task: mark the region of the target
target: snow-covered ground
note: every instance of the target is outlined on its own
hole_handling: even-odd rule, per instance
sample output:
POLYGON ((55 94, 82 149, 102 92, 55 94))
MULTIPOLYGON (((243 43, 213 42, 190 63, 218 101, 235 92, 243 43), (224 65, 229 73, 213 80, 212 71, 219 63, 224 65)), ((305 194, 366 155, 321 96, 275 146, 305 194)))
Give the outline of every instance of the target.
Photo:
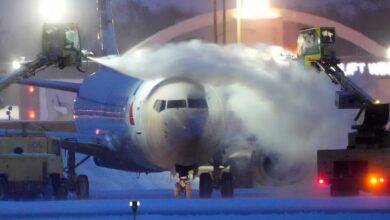
POLYGON ((140 201, 141 205, 138 210, 137 219, 254 219, 371 219, 390 219, 390 199, 385 197, 364 196, 360 197, 333 198, 322 196, 312 197, 270 196, 262 190, 237 190, 235 199, 223 199, 218 196, 212 199, 200 199, 196 196, 192 199, 172 199, 172 192, 168 190, 145 190, 130 192, 93 192, 90 200, 81 201, 72 199, 65 201, 14 201, 0 202, 0 219, 22 219, 26 218, 45 219, 132 219, 132 212, 128 202, 135 200, 140 201))

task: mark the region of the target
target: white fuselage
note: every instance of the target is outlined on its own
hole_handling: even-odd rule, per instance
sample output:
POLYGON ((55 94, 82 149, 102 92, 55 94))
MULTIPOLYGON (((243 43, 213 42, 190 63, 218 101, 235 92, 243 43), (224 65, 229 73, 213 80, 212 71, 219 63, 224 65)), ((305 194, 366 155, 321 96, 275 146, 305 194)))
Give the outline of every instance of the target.
POLYGON ((201 84, 185 79, 171 79, 167 80, 148 82, 144 83, 139 89, 138 96, 134 97, 130 104, 133 103, 132 114, 128 115, 134 117, 134 123, 129 119, 129 124, 131 132, 131 137, 148 162, 152 163, 163 169, 172 169, 176 165, 188 166, 193 165, 201 165, 207 163, 220 146, 221 141, 224 129, 223 112, 222 105, 215 92, 211 89, 205 89, 201 84))
POLYGON ((107 153, 94 156, 95 162, 100 166, 137 172, 151 172, 175 169, 175 165, 184 166, 201 166, 211 160, 214 154, 220 147, 224 131, 224 111, 223 106, 216 93, 212 88, 207 88, 201 84, 185 78, 173 78, 149 81, 141 81, 108 69, 103 69, 84 80, 75 103, 75 116, 77 127, 83 133, 98 136, 107 147, 107 153))

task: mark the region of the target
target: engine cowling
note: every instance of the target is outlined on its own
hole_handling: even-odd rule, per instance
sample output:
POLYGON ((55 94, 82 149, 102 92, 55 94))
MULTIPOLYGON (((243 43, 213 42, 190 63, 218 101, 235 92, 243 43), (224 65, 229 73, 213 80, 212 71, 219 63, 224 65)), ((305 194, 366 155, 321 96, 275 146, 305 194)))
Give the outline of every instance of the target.
POLYGON ((304 179, 307 173, 304 162, 293 159, 285 155, 279 153, 257 150, 252 152, 251 158, 252 170, 254 179, 258 184, 263 185, 278 186, 289 185, 294 184, 304 179))
POLYGON ((253 150, 242 153, 230 155, 228 162, 235 181, 235 186, 239 188, 249 188, 257 185, 270 186, 282 186, 294 184, 303 180, 307 174, 307 170, 304 162, 296 159, 293 159, 285 155, 279 153, 262 150, 253 150))

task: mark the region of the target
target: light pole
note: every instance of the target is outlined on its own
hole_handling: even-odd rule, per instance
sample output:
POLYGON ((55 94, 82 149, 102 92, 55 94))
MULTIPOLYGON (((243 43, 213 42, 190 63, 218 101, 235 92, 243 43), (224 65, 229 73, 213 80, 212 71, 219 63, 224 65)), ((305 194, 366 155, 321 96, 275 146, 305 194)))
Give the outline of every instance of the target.
POLYGON ((223 0, 223 45, 226 45, 227 41, 226 36, 226 0, 223 0))
POLYGON ((387 50, 387 58, 390 59, 390 46, 387 50))
POLYGON ((241 4, 241 0, 236 0, 236 4, 237 12, 236 14, 237 18, 236 24, 237 28, 236 27, 237 31, 237 36, 236 34, 237 43, 241 43, 241 12, 242 8, 241 4))
MULTIPOLYGON (((218 14, 217 16, 218 7, 217 0, 212 0, 213 8, 213 24, 214 42, 216 44, 218 44, 218 14)), ((223 18, 222 19, 222 44, 225 45, 226 45, 227 40, 226 39, 226 0, 222 0, 222 5, 223 9, 222 14, 223 18)))
POLYGON ((218 42, 218 35, 217 20, 217 0, 213 0, 213 16, 214 32, 214 43, 217 44, 218 42))

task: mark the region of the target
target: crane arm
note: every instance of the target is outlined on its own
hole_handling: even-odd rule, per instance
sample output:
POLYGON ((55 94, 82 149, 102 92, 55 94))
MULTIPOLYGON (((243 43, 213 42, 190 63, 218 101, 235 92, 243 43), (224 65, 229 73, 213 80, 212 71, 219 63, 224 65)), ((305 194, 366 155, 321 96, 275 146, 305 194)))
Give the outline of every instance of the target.
POLYGON ((333 83, 340 85, 340 90, 336 92, 336 106, 340 109, 360 109, 355 119, 356 124, 351 127, 358 130, 375 131, 384 131, 389 118, 389 103, 383 104, 373 98, 349 78, 345 76, 344 72, 337 65, 339 62, 335 53, 335 29, 328 27, 320 27, 316 28, 313 28, 301 30, 298 37, 298 60, 308 66, 312 66, 320 73, 324 73, 330 78, 333 83))

